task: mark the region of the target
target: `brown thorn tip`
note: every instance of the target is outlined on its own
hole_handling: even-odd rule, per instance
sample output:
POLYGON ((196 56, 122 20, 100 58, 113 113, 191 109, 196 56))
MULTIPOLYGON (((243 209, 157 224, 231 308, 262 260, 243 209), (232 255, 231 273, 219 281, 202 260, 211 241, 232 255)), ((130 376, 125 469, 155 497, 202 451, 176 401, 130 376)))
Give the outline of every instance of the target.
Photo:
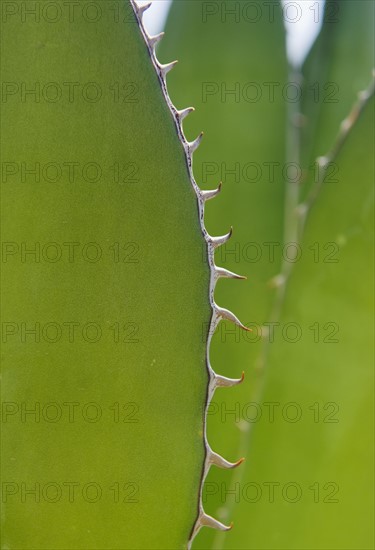
POLYGON ((232 524, 229 526, 225 525, 219 521, 208 515, 204 512, 202 512, 199 518, 199 521, 200 527, 205 526, 215 529, 218 529, 222 531, 227 531, 231 529, 232 528, 232 524))
POLYGON ((217 277, 230 278, 234 279, 238 279, 243 280, 248 278, 245 276, 239 275, 224 268, 216 266, 215 268, 217 277))
POLYGON ((245 377, 245 371, 242 371, 241 380, 240 378, 241 382, 239 383, 242 383, 244 381, 245 377))
POLYGON ((206 459, 208 464, 213 465, 220 468, 227 469, 232 469, 236 468, 243 462, 244 458, 242 458, 235 462, 231 462, 223 458, 222 456, 215 452, 209 447, 207 451, 207 457, 206 459))
POLYGON ((215 387, 215 388, 224 387, 230 387, 241 384, 243 382, 244 378, 244 373, 242 373, 242 375, 240 379, 232 379, 219 375, 215 375, 214 381, 215 387))
POLYGON ((187 107, 187 108, 177 111, 177 115, 178 115, 181 121, 185 119, 189 114, 195 111, 196 110, 192 107, 187 107))

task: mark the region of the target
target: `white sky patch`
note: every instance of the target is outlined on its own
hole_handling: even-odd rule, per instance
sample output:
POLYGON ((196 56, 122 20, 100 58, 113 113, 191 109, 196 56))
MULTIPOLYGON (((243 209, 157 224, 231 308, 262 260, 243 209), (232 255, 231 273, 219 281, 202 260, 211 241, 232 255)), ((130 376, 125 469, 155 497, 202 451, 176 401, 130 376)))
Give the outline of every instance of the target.
MULTIPOLYGON (((300 66, 308 53, 318 34, 322 24, 324 5, 324 0, 282 0, 284 15, 284 19, 287 32, 287 51, 289 59, 293 65, 300 66)), ((164 28, 172 0, 154 0, 150 9, 146 11, 144 18, 144 22, 148 32, 152 35, 160 33, 164 28)), ((141 0, 137 3, 141 5, 148 2, 145 0, 141 0)), ((244 3, 247 0, 239 0, 244 3)))
MULTIPOLYGON (((170 7, 172 3, 172 0, 154 0, 151 7, 145 12, 144 19, 144 23, 146 28, 150 35, 154 35, 159 33, 164 30, 166 21, 170 7)), ((143 0, 137 2, 139 5, 143 5, 149 2, 143 0)))
POLYGON ((287 51, 288 57, 291 63, 296 66, 300 66, 311 48, 318 34, 322 24, 324 12, 324 0, 302 0, 296 1, 286 0, 282 0, 284 16, 284 21, 287 32, 287 51))

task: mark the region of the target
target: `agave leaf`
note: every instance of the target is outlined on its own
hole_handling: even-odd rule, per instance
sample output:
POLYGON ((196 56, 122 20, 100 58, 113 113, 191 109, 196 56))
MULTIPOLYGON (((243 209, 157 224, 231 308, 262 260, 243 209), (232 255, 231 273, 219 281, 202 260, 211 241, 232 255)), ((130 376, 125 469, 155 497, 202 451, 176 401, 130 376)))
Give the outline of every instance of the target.
MULTIPOLYGON (((245 371, 245 382, 239 387, 217 393, 209 409, 208 422, 208 439, 219 452, 232 460, 240 458, 247 449, 241 443, 244 434, 238 429, 240 417, 239 408, 249 401, 249 396, 262 385, 261 327, 268 319, 275 290, 269 282, 280 270, 283 221, 285 131, 287 106, 284 97, 287 74, 284 31, 280 7, 274 4, 273 17, 269 17, 268 8, 262 2, 256 3, 256 10, 244 12, 241 2, 193 2, 179 1, 172 4, 166 28, 166 36, 160 47, 160 59, 169 59, 172 50, 181 63, 169 78, 169 91, 176 105, 194 104, 197 112, 187 120, 186 129, 194 136, 203 129, 205 136, 194 158, 194 174, 201 187, 217 188, 219 181, 223 182, 220 196, 207 205, 205 221, 210 232, 222 234, 233 224, 233 238, 216 253, 216 263, 231 271, 250 277, 248 282, 222 281, 214 294, 218 303, 235 311, 244 322, 253 328, 253 333, 245 333, 226 324, 222 324, 212 338, 211 358, 216 370, 227 376, 239 376, 245 371), (274 259, 268 261, 273 247, 274 259)), ((210 513, 228 523, 233 519, 237 530, 236 511, 230 510, 234 501, 222 502, 219 484, 231 485, 231 473, 211 470, 204 492, 204 505, 210 513), (215 493, 207 496, 207 489, 215 493)), ((217 535, 213 530, 204 529, 197 538, 195 547, 210 548, 217 535)), ((222 533, 230 547, 233 534, 222 533)))
MULTIPOLYGON (((301 108, 304 115, 302 160, 307 170, 307 183, 304 190, 305 195, 312 183, 319 178, 319 169, 315 163, 316 159, 327 152, 335 138, 340 123, 346 116, 357 97, 358 92, 368 85, 374 65, 374 32, 373 28, 374 12, 374 3, 366 0, 353 1, 327 0, 324 11, 322 6, 315 16, 323 18, 323 27, 302 68, 304 83, 302 104, 301 108)), ((327 182, 337 178, 337 167, 333 163, 327 173, 327 182)))
POLYGON ((36 2, 39 15, 27 14, 27 2, 8 2, 2 22, 3 62, 2 130, 3 344, 3 548, 94 549, 185 548, 197 516, 199 490, 205 453, 203 416, 207 393, 206 338, 202 338, 202 326, 207 326, 212 314, 209 296, 210 271, 207 258, 202 255, 203 240, 196 195, 187 167, 186 155, 164 95, 163 67, 158 77, 131 3, 98 2, 68 10, 67 4, 56 12, 36 2))
MULTIPOLYGON (((222 211, 219 215, 219 198, 207 211, 207 223, 220 223, 226 215, 236 215, 236 229, 247 235, 247 241, 287 243, 299 237, 302 259, 293 266, 283 265, 285 276, 290 277, 284 310, 283 286, 275 296, 261 286, 236 290, 239 302, 236 311, 241 311, 243 319, 268 321, 273 300, 273 319, 279 323, 272 346, 268 336, 265 348, 250 346, 241 353, 241 341, 231 343, 228 336, 220 342, 213 340, 213 354, 220 349, 222 369, 232 366, 231 356, 242 357, 256 367, 267 365, 268 372, 262 393, 258 377, 231 398, 227 393, 213 409, 209 424, 209 437, 228 454, 239 442, 231 429, 235 421, 243 431, 242 452, 250 451, 245 470, 237 470, 231 480, 227 474, 210 476, 206 485, 205 506, 220 518, 228 520, 229 509, 234 508, 235 529, 229 534, 202 531, 196 542, 195 548, 370 548, 368 517, 372 514, 369 499, 356 503, 356 521, 351 523, 349 499, 358 499, 363 486, 355 487, 354 476, 358 468, 370 477, 371 454, 363 442, 359 453, 350 450, 354 426, 349 413, 352 403, 359 412, 361 391, 370 380, 369 368, 364 365, 352 396, 353 360, 359 348, 363 366, 369 358, 362 348, 367 331, 357 342, 347 334, 335 344, 337 326, 347 325, 351 306, 346 300, 350 289, 346 273, 357 269, 357 255, 362 254, 358 263, 364 270, 363 288, 355 290, 363 296, 370 276, 364 262, 369 253, 369 185, 372 169, 369 153, 371 119, 366 111, 339 155, 341 137, 337 147, 333 145, 341 123, 349 113, 358 93, 369 80, 368 59, 370 41, 366 30, 362 41, 358 21, 364 16, 346 1, 329 54, 324 50, 333 79, 342 79, 340 91, 344 100, 332 110, 309 125, 316 107, 307 103, 308 94, 303 95, 303 111, 308 130, 300 152, 300 127, 303 120, 298 114, 298 106, 289 105, 288 161, 308 163, 316 147, 320 155, 333 151, 332 161, 339 165, 340 179, 331 191, 319 185, 315 189, 324 191, 313 208, 305 233, 298 234, 298 219, 299 189, 287 180, 287 194, 274 192, 263 203, 253 187, 247 199, 238 200, 240 187, 222 197, 222 211), (359 68, 354 69, 341 44, 350 19, 349 10, 352 18, 351 43, 355 51, 367 51, 359 68), (336 248, 323 248, 326 243, 345 245, 349 255, 336 264, 336 248), (304 333, 301 342, 292 343, 293 334, 281 332, 290 322, 304 333), (359 177, 364 188, 359 194, 352 182, 361 162, 359 177), (351 227, 361 243, 348 245, 351 227), (347 85, 351 69, 355 72, 356 86, 347 85), (276 220, 281 220, 277 232, 266 233, 276 220), (294 410, 302 411, 302 418, 293 422, 294 410), (248 319, 241 307, 256 313, 248 319), (339 527, 340 514, 348 519, 339 527), (330 66, 332 54, 337 73, 330 66), (365 528, 360 532, 361 521, 365 521, 365 528), (336 476, 334 464, 340 464, 336 476), (270 362, 265 358, 271 349, 270 362), (368 455, 360 461, 360 453, 368 455)), ((204 108, 197 110, 195 131, 202 129, 208 134, 210 126, 222 151, 220 160, 208 152, 209 142, 201 147, 202 162, 218 163, 246 147, 263 159, 268 145, 269 160, 282 160, 280 121, 285 114, 285 104, 274 111, 270 105, 263 111, 257 104, 257 124, 243 108, 242 118, 234 119, 235 105, 221 100, 221 84, 250 79, 242 76, 250 73, 253 81, 259 82, 257 70, 262 62, 272 72, 267 81, 280 81, 283 64, 278 56, 283 52, 282 39, 264 29, 260 21, 251 28, 256 56, 248 56, 246 66, 238 69, 247 50, 242 41, 252 39, 241 23, 222 17, 222 7, 235 6, 230 3, 209 3, 213 13, 202 21, 203 5, 188 9, 178 1, 171 9, 169 31, 175 31, 164 44, 165 52, 175 51, 178 57, 192 65, 188 74, 181 68, 173 74, 170 88, 173 98, 198 104, 203 82, 220 84, 209 88, 217 102, 208 108, 211 97, 206 97, 204 108), (194 55, 187 50, 193 42, 197 45, 194 55), (218 121, 223 121, 223 133, 217 130, 218 121), (261 141, 266 127, 268 143, 261 141), (213 48, 209 58, 203 47, 213 48), (208 119, 208 109, 216 114, 208 119), (270 57, 265 54, 270 44, 270 57), (205 69, 209 76, 202 76, 205 69)), ((268 270, 278 273, 280 262, 278 257, 261 268, 256 261, 248 271, 236 265, 236 270, 250 275, 252 284, 268 270)), ((367 396, 358 415, 363 436, 369 438, 369 400, 367 396)), ((223 284, 217 295, 231 302, 229 286, 223 284)), ((368 315, 355 306, 352 314, 359 324, 368 315)), ((326 73, 308 76, 325 84, 326 73)), ((194 168, 199 173, 199 155, 194 168)), ((225 266, 234 268, 233 258, 225 266)), ((310 177, 306 192, 314 181, 310 177)))
MULTIPOLYGON (((340 180, 331 185, 323 186, 308 218, 301 246, 306 253, 296 265, 288 287, 280 324, 283 328, 289 323, 297 324, 302 332, 295 344, 279 337, 271 347, 269 375, 263 402, 277 403, 274 422, 266 421, 253 432, 252 451, 253 481, 263 488, 262 500, 258 504, 243 503, 240 509, 242 523, 251 515, 252 523, 247 542, 255 547, 275 548, 313 548, 370 548, 372 543, 373 501, 369 489, 373 479, 373 450, 370 443, 373 431, 373 383, 371 338, 373 333, 373 317, 371 308, 373 271, 371 259, 373 254, 373 222, 372 213, 374 164, 371 154, 374 114, 372 101, 348 137, 335 161, 340 169, 340 180), (308 251, 312 243, 340 243, 340 253, 335 259, 330 250, 308 251), (274 504, 269 501, 267 484, 270 480, 277 482, 274 504), (270 527, 271 535, 261 544, 261 530, 270 527)), ((233 533, 233 545, 241 547, 240 539, 233 533)))

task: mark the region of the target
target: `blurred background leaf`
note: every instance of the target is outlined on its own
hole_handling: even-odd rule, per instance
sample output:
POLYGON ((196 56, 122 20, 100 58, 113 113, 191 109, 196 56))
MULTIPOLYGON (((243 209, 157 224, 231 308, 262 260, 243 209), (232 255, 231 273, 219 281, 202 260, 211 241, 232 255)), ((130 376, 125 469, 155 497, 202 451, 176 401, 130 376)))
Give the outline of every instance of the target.
POLYGON ((312 166, 316 155, 328 154, 336 139, 340 125, 371 78, 373 31, 371 27, 373 2, 328 2, 323 29, 304 66, 302 79, 298 68, 286 68, 285 37, 280 8, 275 9, 273 18, 265 14, 263 2, 257 2, 259 19, 251 24, 234 2, 173 2, 159 56, 165 62, 177 57, 182 63, 167 80, 170 94, 177 107, 192 103, 198 111, 184 125, 190 139, 204 129, 205 139, 194 157, 194 175, 203 189, 224 180, 222 195, 206 207, 206 225, 213 235, 223 233, 233 223, 235 232, 230 242, 217 253, 217 263, 249 277, 248 283, 221 282, 215 294, 218 304, 234 310, 255 331, 249 336, 222 325, 212 340, 211 356, 214 369, 227 375, 237 375, 244 368, 248 377, 242 387, 215 394, 208 421, 208 438, 213 448, 233 460, 245 452, 248 461, 234 473, 210 471, 203 497, 206 510, 223 521, 235 521, 233 532, 223 534, 204 529, 195 541, 194 548, 335 549, 372 548, 372 499, 365 480, 372 480, 373 456, 369 442, 372 432, 372 396, 370 295, 372 244, 371 236, 373 111, 368 105, 337 157, 326 172, 325 185, 318 185, 320 172, 312 166), (298 229, 301 223, 300 199, 313 189, 315 200, 302 235, 298 229), (290 250, 284 246, 298 238, 302 257, 295 262, 287 260, 290 250), (273 343, 266 330, 256 343, 260 326, 271 319, 276 322, 273 343), (299 86, 303 92, 301 104, 288 100, 288 91, 299 86), (301 182, 286 169, 291 162, 305 169, 301 182), (282 284, 274 290, 268 282, 282 271, 283 277, 272 280, 282 284), (269 94, 271 83, 275 83, 273 99, 269 94), (269 164, 274 168, 273 182, 270 176, 269 164))
MULTIPOLYGON (((335 138, 341 121, 345 118, 356 99, 358 92, 367 87, 374 65, 374 27, 375 3, 367 0, 326 0, 325 9, 322 13, 324 22, 322 30, 318 37, 302 67, 304 85, 301 110, 304 116, 302 138, 302 161, 310 168, 308 182, 304 190, 305 195, 317 173, 312 166, 316 158, 326 153, 335 138)), ((335 171, 332 166, 331 173, 335 171)))
MULTIPOLYGON (((251 25, 240 16, 225 14, 233 9, 238 12, 239 2, 199 2, 179 1, 173 3, 158 56, 164 62, 176 57, 179 61, 178 68, 168 76, 168 90, 176 107, 194 105, 197 113, 190 116, 184 125, 185 132, 191 140, 203 129, 205 134, 202 144, 194 155, 194 174, 201 188, 215 188, 221 180, 223 184, 221 195, 207 205, 205 220, 208 231, 213 235, 223 234, 234 224, 233 238, 216 253, 216 264, 250 278, 247 282, 220 281, 215 292, 216 303, 232 310, 249 326, 253 325, 254 333, 248 334, 226 322, 220 324, 213 338, 211 349, 211 362, 214 370, 224 375, 238 377, 244 369, 247 377, 242 386, 215 392, 208 419, 209 441, 213 449, 229 460, 237 460, 246 448, 241 442, 244 435, 239 428, 240 413, 225 415, 226 410, 234 411, 247 402, 255 387, 262 384, 263 366, 260 326, 268 319, 274 293, 269 284, 270 279, 279 272, 281 255, 280 246, 272 262, 267 260, 264 243, 282 240, 284 183, 280 177, 285 157, 286 106, 281 93, 272 92, 272 82, 281 89, 287 82, 288 75, 285 48, 285 37, 280 6, 276 5, 272 21, 263 15, 257 24, 251 25), (269 101, 268 93, 274 93, 274 101, 269 101), (271 92, 262 84, 269 83, 271 92)), ((204 504, 207 511, 225 522, 232 519, 227 510, 219 511, 222 505, 217 495, 204 504)), ((231 473, 211 470, 207 482, 230 484, 231 473)), ((203 529, 196 543, 210 548, 216 533, 203 529)), ((260 1, 256 7, 263 9, 260 1)))

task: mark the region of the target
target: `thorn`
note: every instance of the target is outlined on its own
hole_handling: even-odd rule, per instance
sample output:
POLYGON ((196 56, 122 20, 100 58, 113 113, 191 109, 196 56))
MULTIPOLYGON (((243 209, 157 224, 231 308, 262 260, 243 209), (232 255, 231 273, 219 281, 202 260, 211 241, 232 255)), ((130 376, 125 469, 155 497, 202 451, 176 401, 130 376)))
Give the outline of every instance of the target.
POLYGON ((340 127, 341 131, 343 132, 347 132, 349 131, 351 127, 353 122, 350 118, 351 117, 348 117, 342 121, 340 127))
POLYGON ((178 62, 177 60, 173 61, 173 62, 163 65, 159 63, 158 66, 163 78, 167 75, 169 71, 171 71, 178 62))
POLYGON ((190 154, 192 154, 196 151, 200 144, 204 135, 202 131, 199 136, 192 142, 188 143, 189 150, 190 154))
POLYGON ((233 228, 232 226, 229 232, 229 233, 223 236, 215 237, 211 237, 210 236, 209 241, 213 246, 215 248, 216 248, 226 243, 231 237, 233 233, 233 228))
POLYGON ((188 107, 188 108, 178 111, 177 110, 177 114, 179 118, 181 121, 185 118, 191 113, 195 111, 195 108, 193 107, 188 107))
POLYGON ((316 163, 317 163, 319 168, 324 169, 327 165, 328 164, 330 159, 325 156, 321 156, 316 159, 316 163))
POLYGON ((244 330, 248 332, 252 332, 252 329, 249 328, 242 324, 240 320, 231 312, 228 310, 224 308, 220 308, 220 307, 216 305, 215 308, 217 315, 221 317, 223 319, 225 319, 232 322, 244 330))
POLYGON ((364 90, 360 91, 362 92, 358 92, 357 98, 358 96, 359 101, 366 101, 366 100, 368 97, 368 93, 364 90))
POLYGON ((160 41, 164 36, 164 34, 166 33, 162 32, 157 35, 148 37, 149 44, 152 49, 156 48, 155 47, 160 41))
POLYGON ((215 266, 215 273, 217 278, 229 278, 243 280, 247 280, 247 276, 242 276, 232 272, 224 268, 215 266))
POLYGON ((230 524, 230 526, 227 526, 212 517, 208 515, 204 512, 203 511, 199 517, 198 522, 199 527, 200 526, 204 526, 223 531, 228 531, 232 529, 233 525, 233 523, 230 524))
POLYGON ((308 205, 305 203, 301 203, 297 206, 296 211, 297 216, 302 218, 306 216, 308 209, 308 205))
POLYGON ((232 469, 237 467, 241 464, 242 464, 245 459, 246 458, 242 458, 237 461, 238 462, 232 463, 226 460, 221 456, 217 453, 216 453, 210 448, 208 448, 207 459, 208 463, 212 464, 220 468, 227 469, 232 469))
POLYGON ((144 12, 150 8, 152 4, 152 2, 149 2, 143 5, 137 5, 135 6, 137 13, 138 17, 142 20, 144 12))
POLYGON ((270 280, 268 284, 270 288, 280 288, 285 285, 286 281, 285 275, 284 274, 281 274, 277 275, 270 280))
POLYGON ((204 201, 205 200, 206 201, 216 197, 217 196, 218 196, 221 191, 222 187, 222 182, 220 182, 218 188, 214 190, 211 190, 201 191, 201 195, 204 201))
POLYGON ((243 371, 240 379, 233 379, 218 375, 215 374, 214 383, 215 388, 222 387, 230 387, 241 384, 244 381, 245 375, 243 371))

